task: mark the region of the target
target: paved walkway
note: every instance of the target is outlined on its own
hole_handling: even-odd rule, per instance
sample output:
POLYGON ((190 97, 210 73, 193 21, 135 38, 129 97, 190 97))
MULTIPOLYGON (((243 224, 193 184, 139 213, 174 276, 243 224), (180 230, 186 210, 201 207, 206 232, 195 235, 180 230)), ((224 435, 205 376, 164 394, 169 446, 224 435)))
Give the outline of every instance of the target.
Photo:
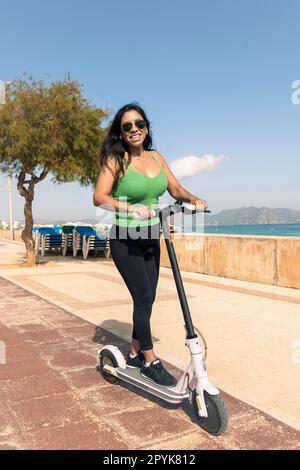
MULTIPOLYGON (((52 257, 52 261, 35 268, 1 269, 0 290, 0 339, 7 344, 7 365, 0 365, 0 383, 4 398, 0 405, 0 448, 36 448, 167 449, 300 449, 300 433, 283 422, 287 422, 296 428, 298 421, 297 409, 299 380, 298 365, 293 363, 295 380, 285 384, 286 377, 279 367, 277 356, 272 357, 277 366, 269 371, 274 343, 277 339, 275 327, 280 319, 279 359, 283 360, 280 349, 288 340, 287 330, 292 329, 291 338, 297 337, 296 323, 290 324, 290 320, 299 318, 300 292, 290 290, 214 278, 184 272, 185 285, 196 325, 201 326, 209 343, 209 374, 223 391, 231 392, 237 399, 224 392, 223 397, 229 409, 230 419, 228 430, 223 436, 215 438, 202 431, 195 423, 187 401, 177 407, 168 407, 155 400, 151 401, 138 392, 104 382, 95 369, 96 351, 102 344, 115 343, 124 352, 129 348, 126 341, 130 338, 131 302, 113 263, 100 259, 84 261, 52 257), (249 404, 253 400, 272 396, 275 402, 286 390, 277 391, 280 379, 295 404, 294 416, 280 402, 277 408, 267 403, 273 417, 261 411, 265 407, 262 399, 257 409, 249 404), (267 312, 269 320, 262 335, 260 328, 267 312), (285 310, 282 316, 274 306, 278 302, 285 310), (257 399, 251 386, 256 381, 257 399), (230 326, 230 315, 234 315, 234 325, 230 326), (242 401, 242 393, 252 399, 242 401), (284 418, 279 421, 273 418, 277 414, 284 418), (259 354, 251 354, 257 347, 259 354), (261 373, 262 366, 266 368, 265 373, 261 373), (235 394, 228 390, 235 387, 235 394), (258 302, 260 315, 256 311, 258 302)), ((162 358, 181 368, 183 364, 181 343, 183 334, 177 301, 174 297, 174 286, 169 269, 162 269, 156 305, 153 315, 153 328, 156 349, 162 358), (173 338, 170 323, 179 336, 173 338), (173 342, 178 347, 171 350, 173 342)), ((0 240, 0 248, 12 244, 0 240)))
MULTIPOLYGON (((253 408, 223 393, 229 411, 230 421, 228 430, 223 436, 215 438, 202 431, 193 421, 193 416, 187 401, 180 406, 168 407, 155 400, 149 400, 138 392, 109 384, 95 370, 96 350, 103 345, 109 343, 116 344, 125 354, 129 344, 112 334, 57 307, 0 277, 0 302, 1 310, 0 337, 7 345, 7 364, 0 366, 1 401, 0 406, 1 425, 0 432, 0 449, 212 449, 264 449, 300 448, 300 433, 253 408)), ((175 373, 179 372, 174 368, 170 368, 175 373)))
POLYGON ((22 264, 25 260, 25 254, 24 243, 21 241, 17 241, 11 242, 7 240, 0 238, 0 268, 15 267, 22 264))

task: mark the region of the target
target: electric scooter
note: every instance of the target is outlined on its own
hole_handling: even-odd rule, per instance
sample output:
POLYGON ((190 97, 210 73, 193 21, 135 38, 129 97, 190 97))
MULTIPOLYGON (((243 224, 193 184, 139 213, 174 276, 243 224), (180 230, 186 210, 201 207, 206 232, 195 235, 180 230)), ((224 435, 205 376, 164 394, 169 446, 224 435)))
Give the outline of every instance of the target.
MULTIPOLYGON (((217 436, 223 434, 227 428, 228 420, 227 410, 218 390, 209 380, 205 361, 207 352, 203 353, 199 337, 195 331, 193 324, 173 244, 169 237, 169 228, 168 217, 179 213, 188 214, 196 214, 195 206, 176 201, 176 203, 163 209, 156 209, 155 214, 159 216, 171 266, 183 315, 186 333, 185 345, 189 348, 191 358, 190 363, 177 383, 175 387, 161 386, 140 374, 140 369, 126 368, 126 362, 124 356, 116 346, 108 345, 97 351, 98 355, 98 369, 103 377, 109 382, 115 384, 124 381, 157 397, 170 403, 179 403, 184 399, 188 398, 193 408, 197 424, 208 433, 217 436)), ((210 212, 208 209, 203 212, 210 212)))

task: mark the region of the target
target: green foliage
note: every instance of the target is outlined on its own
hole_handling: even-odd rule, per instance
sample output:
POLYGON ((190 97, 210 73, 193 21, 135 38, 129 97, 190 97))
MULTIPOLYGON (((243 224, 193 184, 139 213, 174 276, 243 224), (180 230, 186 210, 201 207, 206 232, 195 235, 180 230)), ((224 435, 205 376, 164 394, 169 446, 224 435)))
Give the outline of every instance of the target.
POLYGON ((7 173, 12 166, 15 177, 19 177, 21 172, 34 176, 43 172, 51 174, 53 182, 59 183, 77 181, 83 185, 95 184, 98 174, 98 163, 99 147, 106 134, 106 129, 101 127, 102 122, 107 118, 107 112, 90 104, 83 96, 82 85, 68 78, 61 82, 56 81, 47 86, 41 81, 36 81, 26 76, 15 80, 8 86, 6 104, 0 107, 0 171, 7 173))

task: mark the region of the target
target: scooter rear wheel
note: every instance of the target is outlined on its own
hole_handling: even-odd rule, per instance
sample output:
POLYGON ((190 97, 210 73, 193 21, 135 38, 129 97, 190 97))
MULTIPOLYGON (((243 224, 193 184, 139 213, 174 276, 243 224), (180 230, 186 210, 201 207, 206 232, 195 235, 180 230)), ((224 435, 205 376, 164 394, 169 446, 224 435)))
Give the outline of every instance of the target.
POLYGON ((192 403, 197 422, 200 427, 210 434, 217 436, 223 434, 227 428, 228 422, 228 416, 226 408, 224 403, 220 396, 221 395, 211 395, 204 391, 204 397, 208 415, 207 417, 201 417, 198 412, 199 408, 197 397, 198 397, 196 390, 193 390, 192 395, 192 403))
POLYGON ((100 355, 99 366, 99 370, 101 375, 104 379, 110 383, 114 384, 118 384, 120 381, 118 378, 108 372, 107 373, 104 369, 105 364, 115 368, 119 366, 116 359, 112 352, 107 349, 108 350, 105 350, 101 351, 100 355))

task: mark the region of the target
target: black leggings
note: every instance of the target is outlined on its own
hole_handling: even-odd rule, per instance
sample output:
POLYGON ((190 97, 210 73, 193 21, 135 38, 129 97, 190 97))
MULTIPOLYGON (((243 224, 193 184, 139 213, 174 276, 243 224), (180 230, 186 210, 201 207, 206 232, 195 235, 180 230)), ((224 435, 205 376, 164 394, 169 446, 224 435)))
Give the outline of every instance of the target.
POLYGON ((134 229, 135 235, 132 239, 129 231, 132 229, 123 228, 113 225, 110 232, 110 242, 111 254, 117 268, 123 278, 132 297, 133 301, 133 327, 132 338, 139 341, 142 350, 149 350, 153 348, 150 324, 150 318, 152 310, 152 306, 156 295, 156 289, 159 275, 160 255, 159 224, 151 227, 141 227, 139 235, 134 229))

